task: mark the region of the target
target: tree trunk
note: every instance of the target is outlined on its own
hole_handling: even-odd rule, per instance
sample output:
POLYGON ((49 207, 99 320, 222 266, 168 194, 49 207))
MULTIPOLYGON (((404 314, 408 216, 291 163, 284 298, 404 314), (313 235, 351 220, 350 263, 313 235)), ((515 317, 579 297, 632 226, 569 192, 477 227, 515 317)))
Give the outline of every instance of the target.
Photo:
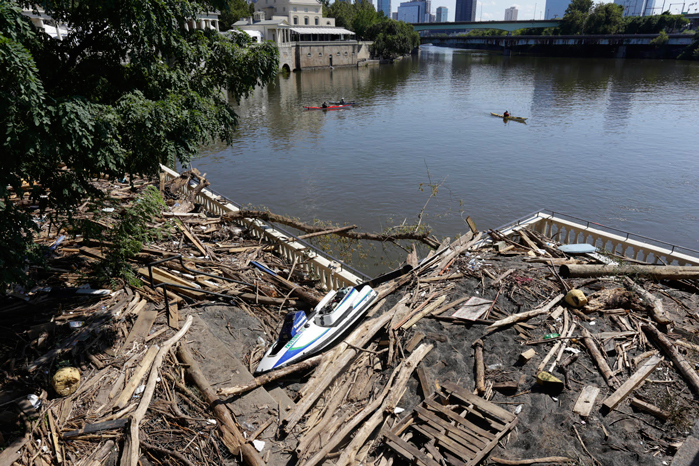
POLYGON ((641 265, 617 265, 613 264, 607 265, 574 264, 565 264, 560 266, 560 274, 565 278, 576 278, 599 277, 613 275, 623 275, 642 276, 658 280, 665 279, 695 279, 699 278, 699 267, 693 266, 663 266, 641 265))

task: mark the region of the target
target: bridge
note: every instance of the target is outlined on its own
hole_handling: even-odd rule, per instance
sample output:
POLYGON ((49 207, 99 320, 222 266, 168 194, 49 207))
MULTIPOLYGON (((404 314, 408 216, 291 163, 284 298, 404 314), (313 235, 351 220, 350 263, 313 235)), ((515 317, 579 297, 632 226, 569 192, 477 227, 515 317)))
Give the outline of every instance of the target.
POLYGON ((497 29, 511 32, 523 28, 551 28, 559 26, 560 20, 531 20, 527 21, 502 21, 458 22, 426 23, 411 23, 415 31, 428 31, 432 32, 447 31, 474 29, 497 29))

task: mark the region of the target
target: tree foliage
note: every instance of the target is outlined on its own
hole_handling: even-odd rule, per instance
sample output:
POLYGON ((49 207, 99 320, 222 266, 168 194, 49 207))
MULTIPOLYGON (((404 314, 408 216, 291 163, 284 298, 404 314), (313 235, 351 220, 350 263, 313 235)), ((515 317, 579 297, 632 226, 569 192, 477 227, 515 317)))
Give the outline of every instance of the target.
POLYGON ((397 56, 407 54, 420 45, 420 38, 418 33, 414 30, 412 26, 402 21, 388 20, 372 25, 367 31, 367 37, 374 42, 372 46, 372 55, 387 59, 392 59, 397 56))
POLYGON ((678 58, 682 59, 693 60, 699 60, 699 31, 694 36, 692 44, 691 44, 682 52, 678 58))
POLYGON ((585 29, 585 33, 592 34, 614 34, 624 31, 625 21, 623 16, 624 6, 612 3, 601 3, 596 5, 588 17, 585 29))
POLYGON ((254 3, 249 3, 245 0, 230 0, 228 3, 228 7, 226 10, 222 11, 219 17, 219 27, 222 32, 230 29, 234 23, 244 18, 253 16, 254 10, 254 3))
POLYGON ((252 45, 247 35, 239 34, 229 40, 214 30, 185 30, 185 24, 201 12, 227 8, 226 4, 204 3, 187 0, 75 2, 71 0, 48 0, 42 3, 45 13, 69 28, 68 35, 60 41, 35 28, 18 6, 32 8, 32 4, 0 0, 0 123, 2 156, 0 160, 0 240, 4 246, 0 251, 0 284, 23 280, 26 261, 38 257, 32 238, 36 226, 29 214, 12 201, 13 193, 22 193, 23 186, 42 209, 51 208, 54 214, 70 213, 71 208, 84 199, 101 195, 90 183, 91 178, 100 174, 120 178, 127 174, 156 174, 160 163, 174 162, 187 163, 196 155, 201 144, 217 140, 231 141, 237 118, 221 90, 227 89, 231 97, 238 100, 275 77, 278 67, 278 51, 273 44, 252 45))

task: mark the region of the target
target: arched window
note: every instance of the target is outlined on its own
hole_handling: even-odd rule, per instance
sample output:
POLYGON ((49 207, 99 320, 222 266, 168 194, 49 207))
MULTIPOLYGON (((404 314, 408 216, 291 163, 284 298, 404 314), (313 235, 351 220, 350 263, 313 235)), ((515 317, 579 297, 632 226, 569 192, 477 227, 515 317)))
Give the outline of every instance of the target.
POLYGON ((298 17, 296 16, 294 16, 293 21, 294 25, 298 25, 298 17))
POLYGON ((319 19, 317 16, 315 19, 315 24, 316 26, 319 25, 319 19))
POLYGON ((308 17, 304 17, 304 24, 307 25, 309 24, 309 19, 308 17))

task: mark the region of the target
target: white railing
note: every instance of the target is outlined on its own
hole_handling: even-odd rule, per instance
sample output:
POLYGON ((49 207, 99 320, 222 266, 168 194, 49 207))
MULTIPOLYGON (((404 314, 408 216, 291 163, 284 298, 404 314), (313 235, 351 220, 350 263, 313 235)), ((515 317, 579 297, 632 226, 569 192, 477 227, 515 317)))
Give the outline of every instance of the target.
MULTIPOLYGON (((233 221, 241 226, 248 228, 250 234, 254 236, 277 246, 279 254, 290 262, 297 261, 297 266, 306 272, 319 279, 322 287, 327 290, 356 285, 363 281, 361 277, 346 269, 342 262, 330 260, 322 256, 314 249, 300 242, 295 238, 276 229, 263 221, 255 219, 240 219, 233 221)), ((196 197, 196 202, 202 205, 205 210, 215 215, 224 215, 241 209, 207 189, 203 189, 196 197)), ((177 172, 161 165, 161 169, 167 182, 180 176, 177 172)), ((189 185, 183 187, 184 192, 189 192, 193 187, 189 185)))
POLYGON ((529 228, 564 244, 587 243, 612 253, 625 256, 636 260, 654 263, 659 260, 669 265, 684 265, 699 266, 699 257, 686 253, 699 253, 690 249, 681 247, 607 227, 568 216, 562 219, 562 214, 540 211, 501 228, 500 232, 508 236, 515 234, 520 229, 529 228))

